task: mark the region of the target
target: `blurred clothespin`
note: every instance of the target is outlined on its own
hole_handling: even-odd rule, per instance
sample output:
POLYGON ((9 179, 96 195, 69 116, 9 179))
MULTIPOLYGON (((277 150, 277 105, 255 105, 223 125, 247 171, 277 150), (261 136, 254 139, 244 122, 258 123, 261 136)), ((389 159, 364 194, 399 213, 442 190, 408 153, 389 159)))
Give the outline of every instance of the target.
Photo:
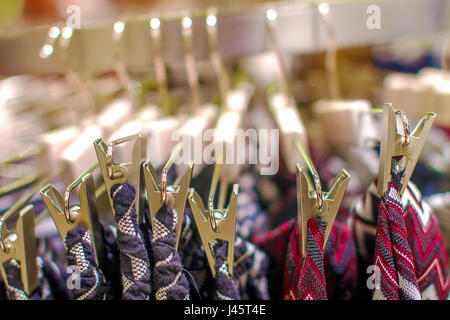
POLYGON ((35 232, 35 219, 33 206, 27 204, 43 186, 59 176, 67 167, 67 163, 60 163, 49 176, 45 176, 34 185, 24 194, 4 213, 0 219, 0 267, 5 282, 7 282, 6 273, 4 269, 4 263, 12 259, 17 260, 20 264, 20 269, 22 284, 26 293, 30 294, 38 285, 37 263, 36 259, 37 255, 35 232), (14 215, 19 210, 19 217, 16 223, 16 232, 10 232, 6 226, 6 221, 14 215))
POLYGON ((193 22, 191 16, 184 16, 181 20, 181 25, 184 42, 184 55, 187 74, 189 86, 191 90, 191 113, 195 114, 200 105, 201 101, 201 95, 197 69, 196 70, 195 59, 193 49, 193 22))
POLYGON ((306 246, 308 229, 307 224, 309 219, 315 217, 319 217, 324 220, 327 224, 324 237, 324 249, 326 244, 346 189, 351 175, 344 169, 338 174, 331 187, 329 192, 323 192, 319 176, 311 160, 304 149, 301 143, 297 142, 297 148, 308 166, 309 172, 305 172, 303 167, 299 162, 297 165, 297 197, 298 213, 297 220, 298 226, 301 231, 301 240, 302 256, 306 256, 306 246), (314 184, 311 180, 309 174, 311 174, 314 180, 314 184))
POLYGON ((435 125, 446 127, 450 126, 450 116, 448 110, 450 106, 450 72, 446 70, 435 68, 427 68, 422 69, 416 74, 399 73, 397 72, 389 74, 384 80, 384 100, 390 102, 394 105, 401 105, 408 114, 408 117, 417 120, 421 118, 424 113, 433 112, 440 116, 435 119, 435 125))
POLYGON ((287 73, 279 45, 276 41, 274 34, 278 13, 274 8, 266 10, 266 23, 270 45, 277 59, 279 78, 280 92, 271 95, 268 100, 269 108, 280 131, 281 137, 280 141, 283 155, 287 163, 288 172, 295 173, 296 163, 304 161, 298 154, 292 151, 295 147, 296 141, 300 141, 305 146, 307 146, 307 136, 305 127, 303 123, 290 89, 287 73))
POLYGON ((104 136, 110 137, 116 129, 122 126, 130 120, 137 105, 137 82, 133 81, 127 71, 124 61, 122 46, 122 41, 126 26, 126 21, 118 20, 113 25, 112 39, 114 45, 113 50, 114 48, 114 68, 121 85, 125 90, 126 95, 109 102, 97 117, 97 122, 102 128, 104 132, 104 136))
POLYGON ((35 230, 34 209, 32 205, 26 205, 20 212, 20 214, 16 224, 16 228, 15 232, 10 232, 6 227, 4 221, 0 221, 0 229, 1 235, 0 244, 0 268, 3 280, 7 285, 8 280, 5 268, 5 264, 11 260, 16 260, 20 267, 21 282, 25 293, 29 295, 36 289, 39 284, 38 272, 37 251, 35 235, 35 230))
POLYGON ((0 178, 13 179, 11 182, 0 186, 0 197, 2 197, 27 187, 36 182, 43 173, 40 169, 30 165, 24 164, 23 162, 43 154, 43 149, 38 146, 32 146, 19 154, 0 162, 0 178))
MULTIPOLYGON (((217 13, 215 8, 210 8, 207 13, 205 20, 209 46, 210 58, 215 71, 218 81, 219 88, 222 101, 226 103, 229 90, 230 86, 230 81, 221 56, 219 51, 218 44, 218 36, 217 17, 217 13)), ((222 107, 226 107, 226 105, 222 107)))
POLYGON ((361 147, 363 142, 377 138, 377 132, 373 117, 367 116, 371 105, 369 101, 365 100, 347 100, 342 98, 341 87, 338 72, 338 66, 337 51, 335 31, 331 22, 331 15, 329 3, 323 2, 319 4, 313 2, 314 7, 318 12, 323 26, 326 32, 327 42, 327 47, 325 57, 325 61, 329 98, 320 100, 315 103, 313 108, 315 115, 319 121, 323 137, 330 146, 334 148, 339 149, 340 153, 347 153, 349 148, 354 147, 361 147))
POLYGON ((149 23, 151 40, 152 40, 152 46, 153 62, 155 70, 159 94, 160 96, 160 102, 163 112, 164 116, 168 116, 173 112, 171 104, 169 95, 169 91, 167 81, 167 77, 164 59, 162 52, 161 29, 161 21, 158 17, 154 17, 150 19, 149 23))
MULTIPOLYGON (((192 42, 193 35, 192 26, 192 22, 191 17, 187 16, 182 18, 181 24, 183 37, 185 42, 185 62, 189 84, 192 96, 190 117, 180 129, 175 132, 178 137, 183 140, 183 159, 182 163, 178 163, 176 167, 179 174, 186 170, 186 166, 190 161, 194 161, 196 165, 193 171, 194 178, 202 171, 204 164, 202 157, 202 151, 206 144, 204 137, 206 130, 212 128, 216 120, 219 113, 218 107, 212 103, 201 104, 200 90, 200 86, 193 53, 192 42)), ((213 32, 210 36, 210 41, 214 41, 211 38, 215 39, 216 35, 211 29, 215 27, 214 15, 210 14, 205 20, 208 33, 213 32)), ((223 78, 224 68, 215 71, 222 73, 217 76, 223 78)), ((216 58, 216 64, 221 62, 215 50, 216 56, 212 53, 216 58)))

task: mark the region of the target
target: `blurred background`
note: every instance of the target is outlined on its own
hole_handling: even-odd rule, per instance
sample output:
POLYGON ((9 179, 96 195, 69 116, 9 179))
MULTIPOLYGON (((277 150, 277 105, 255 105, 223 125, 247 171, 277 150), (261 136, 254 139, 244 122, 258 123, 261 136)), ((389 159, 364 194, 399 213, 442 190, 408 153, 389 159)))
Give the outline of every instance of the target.
MULTIPOLYGON (((426 112, 433 111, 439 113, 434 128, 413 179, 439 215, 445 240, 450 249, 449 179, 450 165, 450 47, 449 43, 450 19, 450 2, 445 0, 311 1, 222 1, 76 0, 1 0, 0 6, 0 161, 16 156, 34 145, 41 134, 68 125, 81 124, 88 115, 98 114, 114 99, 123 94, 124 86, 115 62, 120 61, 136 91, 137 106, 160 102, 149 26, 150 18, 157 17, 161 19, 161 46, 173 105, 182 105, 190 96, 180 21, 183 16, 191 16, 193 24, 193 52, 201 88, 203 101, 214 101, 219 104, 217 76, 210 60, 210 51, 204 18, 213 7, 217 15, 217 46, 233 84, 245 79, 256 86, 251 108, 259 111, 266 103, 266 94, 279 88, 279 72, 265 27, 266 11, 276 7, 278 18, 274 33, 285 63, 292 92, 307 129, 309 140, 319 147, 329 147, 333 132, 326 131, 312 111, 313 104, 320 99, 336 98, 330 89, 334 80, 339 84, 339 99, 365 99, 374 107, 381 107, 385 100, 402 107, 415 124, 426 112), (113 31, 116 21, 126 22, 121 41, 114 41, 113 31), (80 24, 71 29, 65 45, 60 43, 64 27, 68 22, 80 24), (89 92, 89 97, 73 93, 81 91, 89 92), (69 80, 75 74, 76 86, 69 80)), ((253 121, 257 121, 262 113, 252 112, 253 121)), ((9 179, 21 174, 8 171, 9 179)))

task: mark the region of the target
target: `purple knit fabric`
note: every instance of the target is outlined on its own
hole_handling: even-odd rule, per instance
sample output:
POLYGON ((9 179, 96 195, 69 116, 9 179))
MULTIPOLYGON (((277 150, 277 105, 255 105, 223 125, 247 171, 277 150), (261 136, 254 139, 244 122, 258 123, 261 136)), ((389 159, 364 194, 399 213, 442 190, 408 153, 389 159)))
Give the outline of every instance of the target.
POLYGON ((259 203, 258 195, 255 189, 258 179, 257 172, 253 170, 251 171, 241 173, 239 180, 239 195, 237 205, 237 211, 236 234, 245 240, 250 241, 259 234, 265 233, 270 230, 268 213, 263 211, 259 203))
POLYGON ((269 266, 269 260, 266 254, 252 243, 241 239, 240 237, 236 237, 235 244, 235 263, 233 276, 237 281, 241 298, 245 300, 270 300, 268 284, 267 273, 269 266))
MULTIPOLYGON (((234 268, 233 277, 239 292, 240 298, 249 300, 256 299, 269 299, 267 275, 267 270, 269 263, 267 255, 252 243, 248 241, 243 240, 240 236, 236 236, 234 255, 234 268)), ((193 219, 191 211, 187 207, 184 217, 184 222, 182 228, 179 249, 183 264, 192 277, 188 277, 191 290, 191 298, 195 299, 194 292, 198 291, 200 295, 200 299, 213 299, 217 298, 216 290, 217 286, 217 281, 212 277, 200 237, 193 219)), ((226 241, 224 245, 226 247, 226 241)))
POLYGON ((190 208, 186 208, 181 233, 178 250, 184 266, 187 272, 191 276, 187 277, 189 283, 191 299, 212 299, 211 293, 214 285, 209 267, 199 234, 196 227, 190 208))
POLYGON ((122 299, 127 300, 149 300, 151 291, 150 281, 151 277, 149 259, 145 246, 141 232, 137 223, 137 216, 134 203, 135 191, 134 187, 129 183, 115 184, 111 190, 111 196, 113 200, 113 207, 116 224, 118 228, 117 242, 120 253, 120 264, 122 283, 122 299))
POLYGON ((65 264, 64 260, 65 258, 65 249, 64 244, 60 237, 59 233, 58 233, 50 237, 44 238, 37 238, 36 240, 38 256, 40 256, 46 261, 52 261, 57 264, 61 265, 65 264))
POLYGON ((120 252, 117 243, 117 227, 109 224, 103 224, 102 227, 102 235, 104 255, 104 260, 101 266, 107 285, 108 290, 107 295, 107 300, 120 300, 122 297, 122 287, 120 267, 120 252))
POLYGON ((67 285, 67 280, 69 276, 66 266, 58 264, 51 260, 43 259, 43 270, 44 276, 48 283, 50 287, 50 289, 53 299, 58 300, 72 300, 73 296, 67 285))
POLYGON ((156 300, 186 300, 190 299, 189 290, 189 284, 184 272, 180 256, 175 248, 176 238, 177 213, 173 209, 163 206, 155 215, 154 228, 152 235, 152 246, 154 266, 153 281, 156 300))
POLYGON ((36 263, 38 264, 38 270, 39 286, 28 296, 23 290, 23 286, 21 282, 20 267, 16 260, 12 260, 5 266, 5 270, 7 274, 7 282, 6 287, 8 300, 48 300, 52 299, 50 288, 47 282, 44 277, 43 268, 44 263, 42 257, 37 257, 36 263))
POLYGON ((71 275, 71 280, 74 280, 73 284, 73 295, 76 300, 102 300, 106 298, 107 288, 103 273, 98 267, 95 261, 95 253, 93 249, 92 239, 90 233, 83 226, 79 226, 68 231, 64 240, 66 248, 66 260, 69 267, 73 267, 71 275), (75 280, 79 280, 79 284, 75 280))
POLYGON ((227 254, 227 242, 222 240, 216 240, 213 246, 215 261, 215 269, 216 273, 215 282, 215 300, 239 300, 241 299, 237 285, 236 281, 232 277, 229 272, 229 267, 226 260, 227 254))

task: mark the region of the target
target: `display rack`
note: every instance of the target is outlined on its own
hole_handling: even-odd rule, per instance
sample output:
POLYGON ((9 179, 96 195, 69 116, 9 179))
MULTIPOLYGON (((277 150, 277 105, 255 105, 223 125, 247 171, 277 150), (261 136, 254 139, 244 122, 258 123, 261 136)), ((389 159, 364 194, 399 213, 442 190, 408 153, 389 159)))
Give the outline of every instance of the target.
MULTIPOLYGON (((291 53, 309 53, 325 49, 327 45, 327 35, 317 7, 309 1, 296 1, 294 2, 279 2, 243 8, 218 9, 218 45, 220 53, 225 60, 261 53, 269 49, 265 25, 265 13, 268 8, 275 8, 278 13, 275 35, 282 50, 291 53)), ((329 19, 338 48, 362 46, 391 41, 399 37, 410 35, 424 35, 444 31, 448 28, 446 24, 450 3, 446 0, 388 0, 366 1, 329 1, 329 19), (370 30, 367 26, 368 13, 367 9, 369 5, 377 5, 380 9, 380 29, 370 30)), ((57 51, 49 58, 44 60, 40 58, 38 53, 46 38, 49 26, 38 26, 0 35, 0 76, 6 76, 24 73, 41 74, 56 74, 65 72, 67 65, 57 51)), ((84 24, 82 20, 82 29, 75 30, 69 50, 71 66, 74 70, 88 74, 105 72, 113 69, 114 62, 112 32, 113 21, 84 24)), ((127 25, 121 45, 125 66, 131 70, 151 68, 153 64, 149 26, 149 19, 155 15, 149 14, 127 18, 127 25)), ((182 13, 160 15, 164 61, 169 65, 183 64, 184 60, 184 52, 180 21, 182 13)), ((184 12, 193 17, 193 40, 194 54, 197 61, 209 59, 208 42, 204 12, 184 12)))

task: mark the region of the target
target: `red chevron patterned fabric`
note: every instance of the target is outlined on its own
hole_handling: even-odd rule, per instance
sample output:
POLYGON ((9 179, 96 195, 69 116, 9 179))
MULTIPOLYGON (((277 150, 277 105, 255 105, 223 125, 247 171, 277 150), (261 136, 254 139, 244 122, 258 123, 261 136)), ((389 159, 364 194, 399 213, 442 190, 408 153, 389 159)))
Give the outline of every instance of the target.
POLYGON ((273 230, 269 231, 262 235, 253 239, 254 243, 265 252, 268 254, 272 262, 275 266, 277 270, 284 270, 284 266, 286 261, 286 255, 287 255, 290 238, 295 226, 295 219, 291 219, 283 224, 279 227, 273 230))
MULTIPOLYGON (((373 296, 373 300, 420 300, 421 298, 416 278, 415 267, 414 262, 408 242, 405 222, 403 216, 403 210, 399 191, 401 187, 400 181, 404 172, 404 166, 402 171, 392 170, 392 180, 387 192, 381 199, 379 204, 375 256, 374 264, 379 268, 380 274, 379 284, 375 288, 373 296)), ((392 167, 397 168, 394 164, 392 167)))
MULTIPOLYGON (((308 220, 308 232, 305 258, 301 262, 301 267, 298 281, 292 282, 289 285, 295 288, 288 288, 284 298, 288 299, 294 298, 297 300, 328 300, 327 295, 324 268, 324 252, 323 248, 324 240, 324 235, 327 223, 319 218, 312 218, 308 220)), ((301 257, 301 250, 296 250, 299 257, 301 257)))
POLYGON ((409 198, 404 213, 404 217, 406 225, 409 243, 413 257, 418 285, 422 295, 422 299, 433 300, 441 300, 450 299, 450 277, 448 274, 448 260, 443 239, 439 227, 437 218, 431 211, 431 207, 425 202, 416 197, 418 190, 412 192, 410 187, 409 198))
MULTIPOLYGON (((358 278, 357 271, 355 245, 351 231, 341 221, 335 221, 323 254, 323 268, 325 277, 326 291, 326 296, 330 299, 353 299, 358 278)), ((260 243, 261 248, 266 251, 271 258, 273 264, 277 266, 277 272, 280 272, 280 265, 284 271, 283 299, 300 299, 299 295, 300 289, 307 288, 306 281, 307 272, 303 272, 303 279, 301 276, 302 271, 307 269, 303 268, 299 238, 299 232, 294 219, 277 229, 268 233, 265 239, 266 241, 260 243)), ((309 232, 311 237, 314 233, 317 237, 322 230, 318 227, 314 227, 313 232, 309 232)), ((323 239, 322 235, 319 239, 323 239)))
POLYGON ((355 293, 358 281, 358 274, 356 248, 353 235, 350 229, 343 223, 339 221, 335 221, 332 228, 328 241, 325 247, 324 261, 325 267, 325 273, 327 288, 327 294, 329 299, 349 300, 355 297, 355 293))
MULTIPOLYGON (((449 299, 450 284, 449 286, 448 262, 443 240, 439 227, 438 221, 431 208, 422 198, 420 193, 413 183, 409 182, 401 199, 395 191, 390 191, 381 202, 376 193, 376 185, 372 183, 365 197, 354 206, 354 221, 353 228, 359 256, 359 267, 364 271, 374 260, 382 273, 380 286, 384 288, 385 292, 382 296, 378 290, 372 297, 376 299, 398 299, 417 298, 417 294, 413 295, 402 292, 402 285, 406 290, 410 283, 404 281, 403 277, 399 284, 397 261, 403 271, 408 266, 415 274, 415 281, 419 288, 421 299, 434 300, 440 300, 449 299), (410 254, 406 254, 404 239, 407 240, 410 254), (397 242, 397 252, 389 244, 393 244, 397 242), (408 259, 412 260, 413 268, 409 262, 408 259)), ((393 182, 389 189, 398 190, 400 173, 393 173, 393 182)), ((360 283, 361 288, 367 288, 365 283, 360 283)), ((411 278, 411 274, 401 276, 411 278)))

